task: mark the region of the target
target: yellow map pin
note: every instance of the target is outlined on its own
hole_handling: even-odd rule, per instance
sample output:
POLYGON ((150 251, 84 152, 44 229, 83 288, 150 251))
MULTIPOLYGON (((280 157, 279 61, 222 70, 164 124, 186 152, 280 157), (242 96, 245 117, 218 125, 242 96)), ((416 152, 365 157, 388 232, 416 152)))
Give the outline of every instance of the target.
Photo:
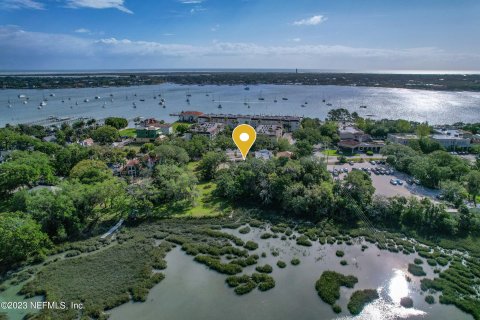
POLYGON ((234 129, 232 133, 232 138, 239 150, 241 151, 243 159, 245 159, 250 149, 254 143, 256 139, 256 133, 255 129, 251 126, 246 124, 241 124, 234 129))

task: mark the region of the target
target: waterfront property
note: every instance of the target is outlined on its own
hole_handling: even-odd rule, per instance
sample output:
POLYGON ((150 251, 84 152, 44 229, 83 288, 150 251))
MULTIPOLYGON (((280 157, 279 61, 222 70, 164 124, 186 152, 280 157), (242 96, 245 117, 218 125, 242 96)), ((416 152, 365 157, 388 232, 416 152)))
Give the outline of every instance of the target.
POLYGON ((439 143, 443 147, 448 150, 466 149, 470 147, 472 135, 471 133, 463 130, 435 130, 435 134, 431 135, 431 139, 439 143))
POLYGON ((370 151, 378 153, 385 144, 384 140, 375 140, 368 134, 366 134, 361 130, 353 126, 343 126, 339 128, 339 135, 341 140, 338 143, 338 147, 350 153, 353 153, 357 151, 370 151))
POLYGON ((271 151, 264 149, 262 150, 256 151, 254 155, 255 155, 255 158, 267 160, 271 159, 273 157, 273 153, 271 151))
POLYGON ((181 113, 175 114, 171 114, 171 116, 178 116, 179 121, 205 123, 209 122, 214 123, 221 123, 232 128, 233 128, 240 124, 248 124, 256 128, 260 125, 275 125, 280 127, 287 132, 292 132, 300 129, 302 117, 290 116, 255 115, 215 114, 206 114, 196 111, 182 111, 181 113))
POLYGON ((168 135, 173 133, 173 127, 171 124, 158 121, 154 118, 150 118, 143 121, 140 127, 136 128, 136 142, 152 142, 162 137, 163 136, 168 135))
POLYGON ((387 136, 387 140, 393 143, 401 144, 404 145, 408 145, 410 141, 418 140, 418 136, 414 134, 408 134, 400 133, 390 134, 390 132, 387 136))
POLYGON ((275 125, 267 125, 261 124, 256 127, 256 131, 258 135, 263 135, 268 137, 274 141, 276 141, 280 138, 281 138, 283 134, 283 130, 281 126, 275 125))
POLYGON ((223 123, 206 122, 202 123, 198 123, 190 127, 189 131, 184 135, 187 140, 191 139, 192 135, 199 135, 204 136, 211 140, 215 138, 219 133, 225 129, 225 125, 223 123))

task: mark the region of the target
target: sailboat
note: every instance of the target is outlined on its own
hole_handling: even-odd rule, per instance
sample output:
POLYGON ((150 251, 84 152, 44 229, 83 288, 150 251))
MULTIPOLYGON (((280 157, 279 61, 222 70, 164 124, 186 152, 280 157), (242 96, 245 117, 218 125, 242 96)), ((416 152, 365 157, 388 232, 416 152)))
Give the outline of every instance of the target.
POLYGON ((260 92, 260 97, 259 95, 258 100, 262 101, 266 99, 262 96, 262 92, 260 92))

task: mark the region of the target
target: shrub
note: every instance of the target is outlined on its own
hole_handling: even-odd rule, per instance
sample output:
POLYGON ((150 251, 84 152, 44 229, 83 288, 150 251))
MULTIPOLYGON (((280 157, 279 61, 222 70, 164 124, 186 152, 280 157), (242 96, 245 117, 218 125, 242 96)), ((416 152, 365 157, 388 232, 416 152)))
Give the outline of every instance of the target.
POLYGON ((379 298, 379 296, 377 290, 373 289, 365 289, 367 290, 363 290, 355 291, 352 295, 348 304, 348 309, 352 315, 356 315, 360 314, 363 309, 365 305, 379 298))
POLYGON ((214 257, 203 255, 197 255, 194 260, 207 266, 211 269, 221 273, 233 275, 241 272, 242 271, 242 267, 240 265, 233 263, 224 264, 218 259, 214 257))
POLYGON ((240 284, 244 284, 250 281, 250 277, 247 275, 243 275, 239 276, 230 276, 226 278, 226 283, 231 287, 236 287, 240 285, 240 284))
POLYGON ((267 256, 266 253, 267 252, 262 252, 261 255, 262 258, 265 258, 267 256))
POLYGON ((347 276, 333 271, 324 271, 321 276, 317 281, 315 285, 318 294, 323 301, 331 305, 332 305, 339 299, 340 295, 340 287, 343 286, 350 288, 353 288, 358 281, 356 277, 351 275, 347 276))
POLYGON ((252 251, 257 249, 258 248, 258 244, 256 242, 252 241, 247 241, 244 246, 244 248, 245 248, 252 251))
POLYGON ((268 233, 264 233, 259 237, 262 239, 268 239, 272 237, 273 235, 273 234, 266 232, 268 233))
POLYGON ((252 280, 256 283, 258 284, 258 289, 261 291, 266 291, 271 289, 275 287, 275 281, 272 277, 265 274, 256 273, 252 273, 252 280))
POLYGON ((340 263, 342 266, 346 266, 348 264, 346 260, 341 260, 340 263))
POLYGON ((409 264, 408 266, 408 270, 412 275, 417 276, 425 276, 426 274, 421 266, 413 264, 409 264))
POLYGON ((333 311, 336 313, 337 313, 337 314, 342 312, 342 309, 339 305, 335 304, 332 306, 333 311))
POLYGON ((241 295, 246 294, 250 292, 254 289, 256 288, 256 283, 250 280, 248 282, 243 284, 236 287, 235 287, 234 291, 237 295, 241 295))
POLYGON ((283 261, 279 260, 278 262, 277 260, 277 266, 280 268, 284 268, 286 267, 286 263, 283 261))
POLYGON ((406 308, 412 308, 413 306, 413 300, 409 297, 403 297, 405 298, 401 298, 400 302, 401 306, 405 307, 406 308))
POLYGON ((414 260, 414 264, 419 265, 423 264, 423 260, 418 258, 415 258, 414 260))
POLYGON ((254 269, 257 271, 263 273, 271 273, 273 270, 272 266, 268 264, 263 265, 265 266, 258 266, 254 269))
POLYGON ((244 227, 243 227, 239 229, 239 233, 243 234, 247 234, 251 231, 250 227, 246 226, 244 227))
POLYGON ((336 256, 339 257, 343 257, 344 256, 344 252, 341 250, 337 250, 336 252, 336 256))
POLYGON ((425 297, 425 301, 429 304, 433 304, 435 303, 435 299, 432 295, 428 295, 425 297))
POLYGON ((301 264, 300 263, 300 260, 298 258, 294 258, 291 260, 291 264, 296 266, 297 265, 301 264))
POLYGON ((427 263, 431 266, 435 266, 437 265, 437 261, 434 259, 427 259, 427 263))
POLYGON ((299 237, 298 237, 296 241, 297 245, 308 246, 312 246, 312 244, 307 236, 303 235, 299 237))

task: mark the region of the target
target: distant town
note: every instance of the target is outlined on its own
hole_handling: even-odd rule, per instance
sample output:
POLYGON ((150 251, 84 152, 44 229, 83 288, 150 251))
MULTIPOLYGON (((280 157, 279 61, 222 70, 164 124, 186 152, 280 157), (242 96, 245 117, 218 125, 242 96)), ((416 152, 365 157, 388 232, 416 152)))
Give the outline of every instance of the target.
POLYGON ((90 74, 86 73, 45 73, 41 75, 16 74, 0 76, 0 88, 9 89, 43 89, 76 88, 108 87, 150 85, 165 83, 173 83, 187 85, 247 85, 266 84, 289 85, 324 85, 357 86, 418 89, 427 90, 465 91, 480 91, 480 74, 388 74, 374 73, 314 73, 307 71, 292 70, 292 72, 195 72, 122 72, 118 73, 110 72, 90 74))

